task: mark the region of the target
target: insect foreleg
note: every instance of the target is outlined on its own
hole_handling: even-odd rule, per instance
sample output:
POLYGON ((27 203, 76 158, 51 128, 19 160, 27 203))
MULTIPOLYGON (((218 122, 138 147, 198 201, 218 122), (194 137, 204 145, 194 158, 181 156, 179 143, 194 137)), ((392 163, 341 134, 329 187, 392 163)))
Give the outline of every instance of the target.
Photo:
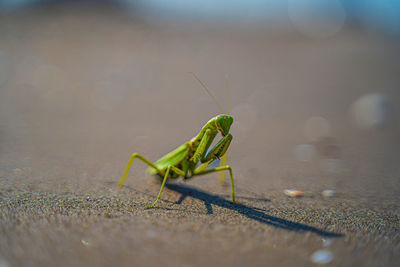
MULTIPOLYGON (((209 129, 207 129, 204 134, 193 156, 190 160, 196 164, 198 163, 205 153, 208 148, 209 144, 213 141, 210 142, 211 135, 211 130, 209 129)), ((212 137, 213 140, 215 136, 215 133, 212 137)))
POLYGON ((168 166, 167 170, 166 170, 164 178, 158 195, 156 200, 155 201, 152 205, 144 207, 147 209, 149 208, 153 208, 156 204, 160 198, 164 187, 169 175, 170 170, 174 171, 176 173, 181 176, 185 176, 185 173, 181 170, 178 168, 174 166, 168 166))
POLYGON ((214 159, 219 158, 225 154, 230 144, 232 139, 232 135, 230 134, 228 134, 221 139, 208 153, 201 158, 201 161, 202 163, 207 162, 214 159))
POLYGON ((136 157, 142 161, 156 170, 159 174, 163 176, 165 173, 161 170, 154 164, 150 161, 145 158, 141 155, 137 153, 133 153, 130 158, 125 169, 121 178, 118 184, 118 185, 123 186, 125 182, 130 169, 132 165, 134 160, 136 157))
MULTIPOLYGON (((228 170, 230 175, 231 188, 232 194, 232 202, 235 203, 235 196, 234 183, 232 171, 231 167, 228 165, 224 165, 226 166, 222 166, 215 168, 211 169, 201 170, 196 169, 193 174, 194 176, 197 175, 202 175, 210 173, 215 172, 225 171, 228 170)), ((201 164, 200 168, 202 166, 201 164)))

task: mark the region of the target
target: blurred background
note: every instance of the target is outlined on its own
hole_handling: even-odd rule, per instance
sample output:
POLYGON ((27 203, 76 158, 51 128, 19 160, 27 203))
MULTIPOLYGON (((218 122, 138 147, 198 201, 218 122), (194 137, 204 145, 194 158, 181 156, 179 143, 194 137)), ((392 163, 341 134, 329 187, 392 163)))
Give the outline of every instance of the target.
MULTIPOLYGON (((0 5, 0 155, 4 170, 15 170, 50 179, 70 180, 75 176, 81 177, 80 170, 93 178, 118 176, 130 152, 139 152, 154 160, 195 135, 209 118, 222 112, 188 72, 195 72, 215 95, 225 112, 228 104, 235 120, 232 130, 234 141, 230 150, 231 164, 236 166, 238 175, 251 176, 268 186, 292 166, 296 174, 298 166, 305 172, 313 166, 330 174, 342 173, 330 182, 348 185, 352 181, 361 186, 356 178, 343 177, 345 169, 355 171, 363 182, 363 187, 369 187, 368 178, 372 169, 377 173, 398 174, 399 123, 400 7, 399 1, 318 0, 184 1, 133 0, 107 1, 11 1, 1 0, 0 5)), ((296 175, 282 175, 296 185, 311 180, 301 179, 296 175)), ((374 173, 371 187, 376 189, 374 173)))
MULTIPOLYGON (((90 191, 93 184, 117 183, 131 152, 138 152, 153 161, 193 137, 209 119, 222 112, 188 72, 195 72, 214 94, 224 112, 228 111, 236 118, 232 127, 233 141, 229 150, 229 163, 233 168, 239 194, 260 194, 268 198, 280 195, 284 189, 292 188, 315 194, 327 189, 332 190, 340 196, 335 202, 351 199, 375 208, 392 207, 398 215, 400 130, 400 1, 392 0, 228 0, 164 0, 78 1, 0 0, 0 174, 2 186, 22 186, 31 190, 90 191)), ((147 185, 142 164, 136 164, 127 182, 132 187, 147 190, 154 196, 159 188, 147 185)), ((217 183, 215 174, 190 181, 191 185, 212 193, 217 183)))

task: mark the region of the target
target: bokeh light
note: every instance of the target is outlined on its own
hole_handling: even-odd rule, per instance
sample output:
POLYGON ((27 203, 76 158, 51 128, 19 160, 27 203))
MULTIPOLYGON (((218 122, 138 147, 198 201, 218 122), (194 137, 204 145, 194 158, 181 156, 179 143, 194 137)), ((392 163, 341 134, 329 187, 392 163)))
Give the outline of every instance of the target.
POLYGON ((392 110, 391 104, 389 100, 385 95, 378 93, 372 93, 359 97, 352 105, 351 110, 353 118, 357 125, 362 128, 381 128, 388 125, 391 120, 392 110))

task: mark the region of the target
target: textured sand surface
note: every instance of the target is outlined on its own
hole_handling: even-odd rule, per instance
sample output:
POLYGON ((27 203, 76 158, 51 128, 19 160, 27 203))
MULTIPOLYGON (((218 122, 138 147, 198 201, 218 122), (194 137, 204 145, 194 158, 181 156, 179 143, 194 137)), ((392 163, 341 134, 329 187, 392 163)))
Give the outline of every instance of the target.
POLYGON ((40 9, 1 17, 0 32, 1 69, 0 88, 0 266, 161 266, 312 266, 311 254, 323 248, 333 255, 329 266, 396 266, 400 260, 400 174, 399 159, 400 41, 348 28, 328 39, 311 39, 292 32, 244 31, 230 28, 170 27, 131 18, 119 10, 56 9, 40 9), (155 200, 160 185, 145 175, 143 163, 135 162, 124 189, 116 185, 131 153, 139 152, 153 161, 193 137, 208 119, 219 113, 218 109, 188 72, 196 72, 215 94, 223 107, 227 98, 225 74, 229 74, 229 108, 235 119, 231 131, 234 137, 229 152, 229 164, 233 167, 238 204, 231 203, 229 186, 219 186, 216 174, 169 183, 155 209, 143 209, 155 200), (353 102, 368 93, 379 93, 388 99, 387 123, 378 129, 359 126, 351 117, 353 102), (282 193, 286 188, 304 191, 304 197, 291 198, 282 193), (332 197, 325 197, 320 193, 327 189, 335 191, 332 197))

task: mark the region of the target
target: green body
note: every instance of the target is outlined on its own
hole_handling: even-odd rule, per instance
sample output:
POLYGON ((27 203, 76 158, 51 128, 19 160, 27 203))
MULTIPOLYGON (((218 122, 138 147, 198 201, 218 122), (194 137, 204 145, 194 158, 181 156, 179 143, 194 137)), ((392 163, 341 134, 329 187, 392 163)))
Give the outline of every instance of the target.
MULTIPOLYGON (((230 134, 226 135, 206 154, 211 144, 219 131, 217 124, 218 116, 213 118, 201 129, 200 133, 189 141, 185 143, 155 162, 154 164, 161 170, 165 171, 170 165, 177 167, 185 173, 184 178, 188 178, 192 177, 199 162, 203 163, 207 163, 224 155, 227 150, 232 139, 232 135, 230 134)), ((150 167, 147 171, 153 174, 158 173, 155 169, 150 167)), ((172 171, 169 178, 176 178, 180 176, 172 171)))
POLYGON ((134 158, 138 158, 150 166, 148 170, 151 174, 157 174, 164 178, 158 197, 154 203, 146 208, 154 207, 160 197, 167 179, 181 176, 187 179, 197 175, 201 175, 213 172, 224 171, 228 170, 230 174, 232 193, 232 199, 235 203, 235 198, 232 171, 230 166, 222 166, 212 169, 206 169, 212 161, 223 156, 226 152, 232 139, 232 135, 229 133, 230 127, 233 122, 233 118, 228 115, 221 114, 209 120, 203 127, 198 135, 161 158, 154 163, 151 162, 139 154, 135 153, 132 155, 120 180, 119 185, 124 185, 127 176, 130 168, 133 162, 134 158), (223 137, 213 148, 209 149, 219 131, 223 137), (203 163, 198 166, 199 162, 203 163))

